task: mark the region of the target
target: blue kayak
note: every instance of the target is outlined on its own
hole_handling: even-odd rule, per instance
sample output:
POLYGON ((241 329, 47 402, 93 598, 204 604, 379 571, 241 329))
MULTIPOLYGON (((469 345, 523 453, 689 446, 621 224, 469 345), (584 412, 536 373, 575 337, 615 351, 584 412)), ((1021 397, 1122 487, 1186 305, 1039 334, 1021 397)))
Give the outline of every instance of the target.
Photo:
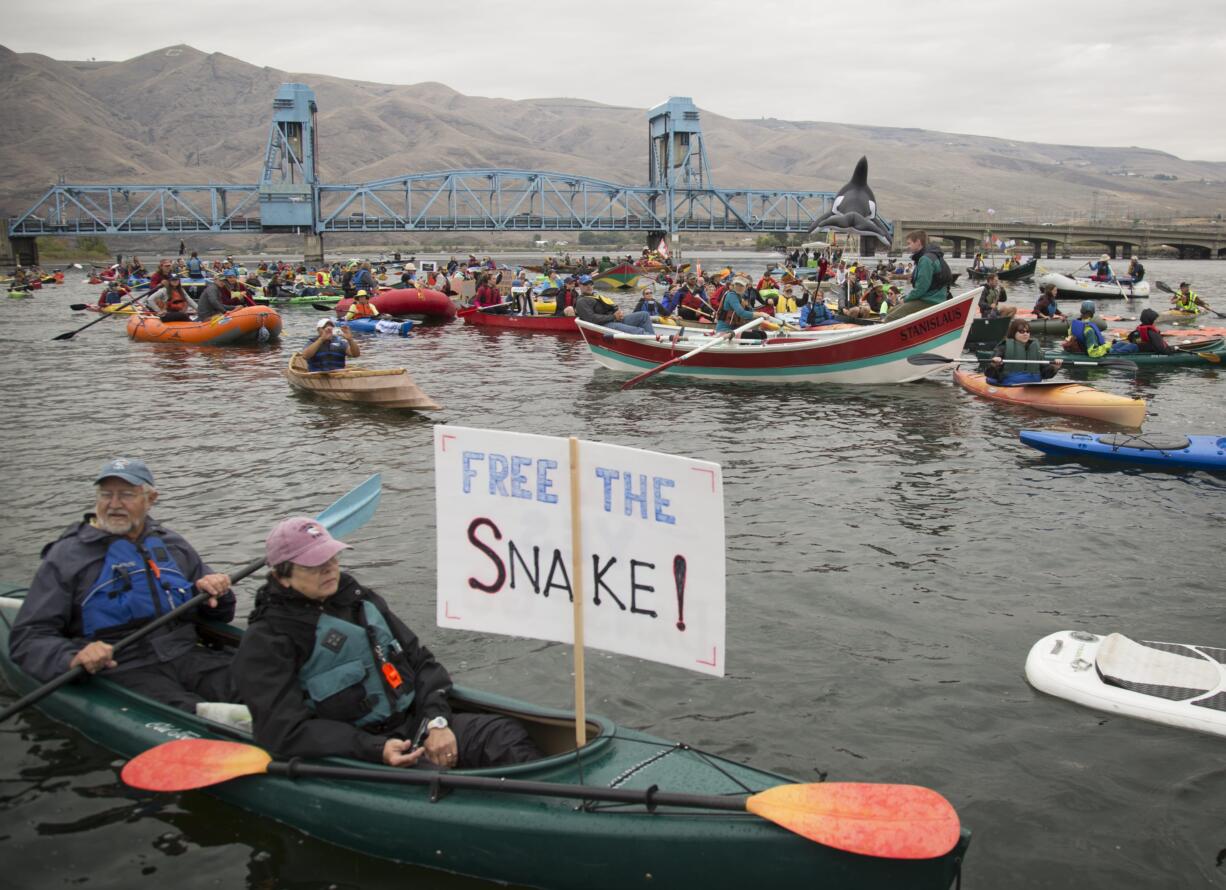
POLYGON ((348 326, 353 332, 390 334, 407 337, 414 324, 411 320, 403 321, 386 319, 364 318, 356 318, 348 321, 340 320, 338 324, 348 326))
POLYGON ((1188 436, 1069 433, 1022 430, 1019 437, 1023 443, 1053 456, 1096 459, 1128 464, 1175 469, 1196 469, 1226 472, 1226 437, 1203 435, 1188 436))

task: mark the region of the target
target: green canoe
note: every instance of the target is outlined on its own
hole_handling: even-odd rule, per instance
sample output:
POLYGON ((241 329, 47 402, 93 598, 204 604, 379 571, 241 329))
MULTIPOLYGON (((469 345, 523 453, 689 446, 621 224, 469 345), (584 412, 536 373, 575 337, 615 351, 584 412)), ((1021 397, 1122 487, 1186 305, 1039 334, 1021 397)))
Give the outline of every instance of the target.
MULTIPOLYGON (((1226 356, 1226 340, 1216 338, 1200 344, 1192 344, 1191 348, 1183 349, 1173 354, 1139 353, 1128 353, 1110 354, 1100 358, 1116 358, 1125 359, 1145 367, 1171 367, 1221 364, 1222 356, 1226 356)), ((1072 353, 1061 350, 1048 350, 1044 352, 1045 361, 1059 359, 1070 362, 1089 363, 1097 363, 1098 359, 1079 353, 1072 353)), ((992 350, 977 350, 975 354, 981 360, 991 359, 992 350)))
MULTIPOLYGON (((446 791, 433 801, 430 787, 265 776, 238 779, 208 788, 208 793, 251 812, 283 823, 309 836, 372 856, 505 883, 582 890, 653 888, 894 888, 946 890, 958 879, 971 836, 965 828, 955 848, 942 857, 922 860, 892 860, 856 855, 814 843, 749 813, 576 801, 540 795, 500 794, 465 788, 446 791)), ((746 766, 588 716, 588 742, 577 757, 573 745, 573 714, 457 687, 453 694, 453 709, 506 712, 522 719, 547 757, 537 762, 499 769, 458 771, 456 775, 611 788, 738 796, 793 781, 787 777, 746 766)), ((126 759, 171 739, 190 737, 251 742, 241 731, 172 709, 103 679, 94 678, 85 683, 65 685, 36 705, 44 713, 126 759)), ((21 587, 0 584, 0 672, 19 695, 39 685, 8 661, 8 634, 25 591, 21 587)), ((234 644, 242 631, 218 625, 202 629, 216 641, 234 644)), ((319 762, 377 772, 392 768, 336 758, 319 762)))

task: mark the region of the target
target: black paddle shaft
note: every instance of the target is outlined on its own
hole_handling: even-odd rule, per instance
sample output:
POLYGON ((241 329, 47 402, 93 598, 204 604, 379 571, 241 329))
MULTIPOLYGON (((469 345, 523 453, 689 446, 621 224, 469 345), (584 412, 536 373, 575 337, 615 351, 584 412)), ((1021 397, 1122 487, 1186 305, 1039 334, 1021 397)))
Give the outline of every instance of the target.
MULTIPOLYGON (((199 593, 186 602, 136 630, 114 644, 112 651, 116 654, 165 625, 183 616, 186 612, 202 603, 209 598, 209 594, 199 593)), ((40 700, 64 685, 83 676, 86 672, 84 667, 79 665, 39 687, 0 711, 0 723, 32 704, 40 700)), ((232 584, 244 579, 264 565, 264 558, 250 563, 230 578, 232 584)))
POLYGON ((267 765, 267 774, 291 778, 352 780, 449 788, 643 805, 650 811, 659 806, 672 806, 738 812, 746 812, 746 796, 701 795, 658 791, 655 786, 647 789, 626 789, 460 775, 444 772, 408 769, 397 771, 324 766, 291 760, 286 762, 274 761, 267 765))

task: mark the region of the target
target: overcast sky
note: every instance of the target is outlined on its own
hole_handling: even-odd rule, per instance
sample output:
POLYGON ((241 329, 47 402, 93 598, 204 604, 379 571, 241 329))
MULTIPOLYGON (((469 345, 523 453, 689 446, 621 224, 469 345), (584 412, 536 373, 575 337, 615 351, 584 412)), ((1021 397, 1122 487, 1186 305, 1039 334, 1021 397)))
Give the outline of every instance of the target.
POLYGON ((1186 159, 1226 161, 1226 0, 957 2, 770 0, 571 0, 485 0, 317 2, 313 0, 186 0, 52 0, 8 4, 1 43, 18 52, 38 52, 60 59, 125 59, 180 42, 276 69, 398 84, 437 80, 465 94, 515 99, 566 96, 646 109, 670 95, 690 95, 702 109, 737 118, 768 117, 921 128, 1051 143, 1142 146, 1164 150, 1186 159))

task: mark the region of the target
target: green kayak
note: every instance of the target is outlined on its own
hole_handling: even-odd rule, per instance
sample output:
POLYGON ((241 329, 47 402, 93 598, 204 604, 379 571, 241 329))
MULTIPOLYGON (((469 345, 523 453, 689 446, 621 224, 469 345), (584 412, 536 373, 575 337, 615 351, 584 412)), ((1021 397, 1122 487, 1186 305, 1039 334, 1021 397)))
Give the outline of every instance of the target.
MULTIPOLYGON (((1115 353, 1101 357, 1125 359, 1145 367, 1203 366, 1220 364, 1226 353, 1226 340, 1215 338, 1199 344, 1192 344, 1172 354, 1140 353, 1115 353)), ((1072 353, 1061 350, 1048 350, 1044 352, 1045 360, 1061 359, 1068 362, 1089 363, 1098 363, 1098 359, 1079 353, 1072 353)), ((992 350, 977 350, 975 354, 981 361, 992 358, 992 350)))
MULTIPOLYGON (((430 786, 259 775, 210 786, 209 794, 256 814, 282 822, 311 837, 376 857, 504 883, 585 890, 643 887, 723 887, 924 888, 947 890, 958 880, 971 835, 964 827, 955 848, 940 857, 916 860, 888 859, 857 855, 815 843, 750 813, 645 805, 654 785, 661 791, 735 797, 789 783, 793 780, 613 724, 605 718, 588 715, 588 744, 575 752, 573 715, 456 686, 453 709, 495 711, 520 717, 547 756, 541 761, 498 769, 457 771, 449 775, 589 786, 595 794, 608 789, 640 790, 645 800, 631 803, 581 802, 535 793, 500 794, 474 788, 441 789, 433 799, 430 786)), ((35 705, 44 713, 126 759, 173 739, 196 738, 251 742, 240 730, 172 709, 101 678, 63 686, 35 705)), ((21 587, 0 584, 0 672, 19 695, 39 685, 8 661, 8 635, 25 591, 21 587)), ((233 646, 242 635, 239 629, 220 625, 201 628, 214 641, 233 646)), ((317 763, 372 772, 402 772, 387 767, 336 758, 317 763)))
POLYGON ((315 303, 320 303, 334 305, 344 299, 343 293, 325 294, 319 294, 272 298, 262 297, 256 297, 255 302, 266 305, 311 305, 315 303))
MULTIPOLYGON (((967 337, 967 344, 990 344, 994 346, 1005 338, 1011 317, 999 317, 994 319, 977 318, 973 321, 967 337)), ((1028 318, 1032 334, 1042 337, 1066 336, 1068 332, 1068 319, 1028 318)), ((1108 323, 1097 316, 1094 321, 1103 331, 1107 329, 1108 323)))

